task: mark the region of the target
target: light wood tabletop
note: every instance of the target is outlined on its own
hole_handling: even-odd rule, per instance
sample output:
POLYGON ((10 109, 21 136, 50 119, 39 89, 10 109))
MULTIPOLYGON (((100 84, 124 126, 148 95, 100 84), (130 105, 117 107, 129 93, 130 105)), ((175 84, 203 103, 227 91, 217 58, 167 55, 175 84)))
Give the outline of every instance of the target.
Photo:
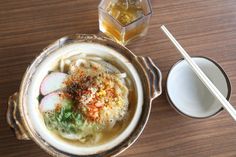
MULTIPOLYGON (((191 119, 180 115, 171 107, 167 101, 165 93, 166 81, 167 74, 172 65, 178 61, 181 57, 174 47, 161 31, 160 26, 164 23, 191 56, 203 56, 208 57, 218 62, 223 68, 231 81, 232 89, 231 102, 236 108, 236 92, 234 88, 236 84, 236 0, 152 0, 153 12, 149 29, 148 34, 144 37, 130 43, 127 47, 137 55, 146 56, 150 56, 161 70, 163 75, 163 94, 155 100, 153 102, 150 118, 144 131, 137 141, 127 150, 118 156, 125 157, 144 157, 148 156, 159 157, 184 157, 188 156, 195 157, 223 157, 236 156, 236 124, 226 111, 224 111, 215 117, 202 120, 191 119)), ((1 0, 0 7, 0 119, 0 156, 7 157, 22 157, 26 156, 41 157, 47 157, 48 155, 32 141, 18 141, 7 124, 5 116, 8 97, 18 90, 22 77, 27 67, 40 52, 46 46, 60 37, 76 33, 98 34, 98 0, 12 0, 1 0)))

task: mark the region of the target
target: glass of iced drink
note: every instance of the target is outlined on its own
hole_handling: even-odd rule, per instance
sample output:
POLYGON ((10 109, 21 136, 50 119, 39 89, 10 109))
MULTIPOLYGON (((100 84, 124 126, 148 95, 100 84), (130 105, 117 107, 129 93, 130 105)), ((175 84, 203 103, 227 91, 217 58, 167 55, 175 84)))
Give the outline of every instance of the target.
POLYGON ((129 41, 134 39, 138 37, 144 36, 147 32, 148 26, 152 12, 151 5, 149 0, 101 0, 101 1, 98 8, 99 10, 99 28, 101 32, 102 32, 116 41, 121 44, 126 45, 129 41))

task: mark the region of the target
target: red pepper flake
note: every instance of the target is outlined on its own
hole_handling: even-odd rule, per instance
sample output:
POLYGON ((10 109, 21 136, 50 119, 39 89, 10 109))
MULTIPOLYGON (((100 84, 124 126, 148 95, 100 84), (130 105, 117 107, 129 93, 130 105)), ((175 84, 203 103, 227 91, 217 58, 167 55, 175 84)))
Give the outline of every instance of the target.
POLYGON ((97 102, 96 101, 95 106, 99 108, 102 107, 103 107, 103 103, 99 102, 97 102))
POLYGON ((56 112, 60 112, 61 110, 61 104, 57 104, 55 110, 56 112))

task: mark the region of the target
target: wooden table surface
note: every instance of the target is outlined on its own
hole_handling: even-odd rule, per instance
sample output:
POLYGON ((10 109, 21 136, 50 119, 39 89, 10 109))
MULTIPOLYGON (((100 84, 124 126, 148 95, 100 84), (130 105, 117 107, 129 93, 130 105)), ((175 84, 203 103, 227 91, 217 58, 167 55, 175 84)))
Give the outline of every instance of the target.
MULTIPOLYGON (((163 74, 163 86, 164 90, 162 95, 154 101, 149 121, 144 131, 136 143, 119 156, 138 157, 154 156, 157 157, 181 157, 185 156, 202 157, 221 157, 236 156, 236 124, 228 114, 224 111, 216 117, 203 120, 190 119, 179 115, 168 103, 165 96, 165 84, 168 70, 181 57, 159 28, 161 24, 166 24, 179 41, 191 55, 200 55, 212 58, 218 62, 223 67, 230 79, 233 87, 236 87, 236 72, 235 68, 236 60, 236 0, 152 0, 153 9, 153 13, 148 34, 144 37, 131 43, 128 47, 131 50, 137 55, 150 56, 160 68, 163 74)), ((43 157, 49 156, 32 141, 18 141, 9 127, 6 122, 5 114, 7 106, 7 100, 10 95, 18 89, 23 75, 27 67, 43 48, 53 41, 63 36, 75 33, 98 33, 98 17, 97 12, 98 0, 1 0, 0 9, 0 120, 0 156, 9 157, 22 157, 26 156, 43 157)), ((236 106, 236 91, 232 87, 231 103, 236 106)))

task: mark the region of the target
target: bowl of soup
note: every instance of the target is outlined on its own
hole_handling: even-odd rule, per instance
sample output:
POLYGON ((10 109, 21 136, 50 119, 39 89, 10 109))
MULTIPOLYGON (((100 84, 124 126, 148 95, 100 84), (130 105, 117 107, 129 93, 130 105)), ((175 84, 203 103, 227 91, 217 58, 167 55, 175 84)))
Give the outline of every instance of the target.
POLYGON ((151 108, 152 101, 162 93, 161 82, 162 77, 159 69, 149 57, 136 56, 129 50, 125 47, 107 38, 94 35, 81 34, 65 37, 56 41, 44 49, 28 68, 23 77, 19 91, 14 94, 9 98, 7 114, 7 120, 10 126, 14 129, 17 139, 26 140, 32 140, 52 156, 113 156, 122 152, 134 143, 142 132, 148 120, 151 108))

